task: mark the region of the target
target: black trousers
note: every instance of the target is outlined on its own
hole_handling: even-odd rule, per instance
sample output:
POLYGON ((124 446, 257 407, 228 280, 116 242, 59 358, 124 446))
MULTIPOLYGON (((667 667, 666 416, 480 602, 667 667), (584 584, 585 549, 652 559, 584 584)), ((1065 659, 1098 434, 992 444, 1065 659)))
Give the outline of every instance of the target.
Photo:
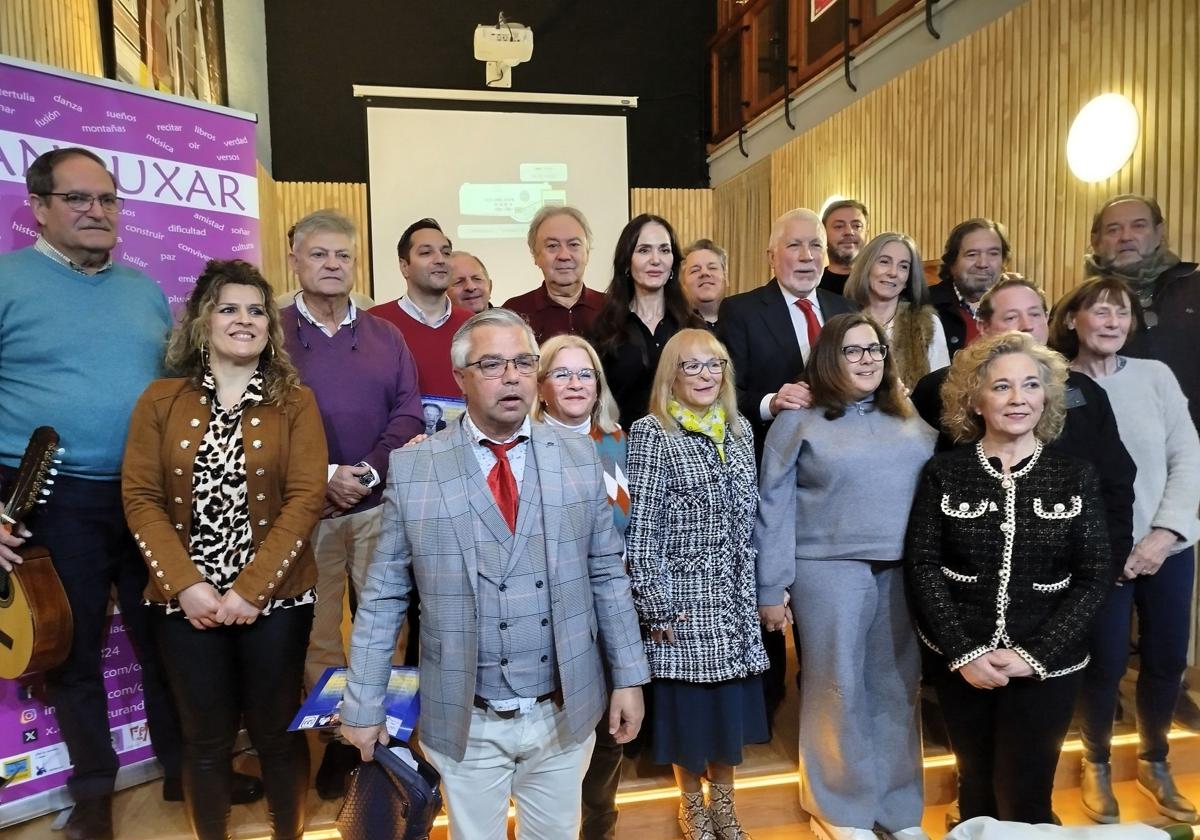
POLYGON ((607 708, 595 729, 596 739, 590 762, 582 783, 582 810, 580 840, 613 840, 618 816, 615 799, 620 781, 623 756, 623 745, 617 743, 609 731, 609 716, 607 708))
POLYGON ((232 750, 242 719, 259 757, 273 838, 279 840, 298 838, 303 834, 309 767, 308 745, 302 732, 286 731, 300 705, 306 649, 312 624, 313 606, 309 605, 274 611, 250 624, 196 630, 181 613, 167 615, 163 608, 152 608, 154 631, 180 714, 183 733, 183 781, 186 811, 197 840, 227 840, 230 805, 232 750))
POLYGON ((1051 797, 1056 766, 1082 678, 1082 671, 1041 681, 1034 678, 1016 678, 1003 687, 989 690, 973 688, 958 672, 950 672, 943 658, 935 657, 936 662, 927 662, 925 673, 936 689, 952 748, 957 760, 960 810, 963 821, 978 816, 989 816, 1002 820, 1037 824, 1052 822, 1051 797))
MULTIPOLYGON (((102 675, 101 644, 107 626, 110 592, 115 587, 127 639, 132 643, 140 664, 147 721, 154 749, 168 777, 180 776, 181 748, 179 725, 149 633, 148 608, 143 605, 143 593, 148 577, 147 568, 126 526, 119 481, 95 481, 59 476, 46 505, 40 506, 27 523, 34 535, 27 544, 47 547, 73 612, 73 636, 71 650, 65 662, 45 674, 48 699, 53 706, 74 770, 66 786, 76 801, 100 798, 112 792, 119 762, 112 746, 107 713, 108 703, 102 675)), ((11 479, 13 471, 3 468, 1 478, 11 479)))

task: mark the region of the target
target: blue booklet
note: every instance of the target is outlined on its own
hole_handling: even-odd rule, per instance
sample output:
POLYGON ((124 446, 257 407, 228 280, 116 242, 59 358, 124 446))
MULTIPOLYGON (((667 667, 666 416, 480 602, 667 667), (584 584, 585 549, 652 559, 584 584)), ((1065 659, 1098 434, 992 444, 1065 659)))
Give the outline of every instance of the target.
MULTIPOLYGON (((340 712, 347 679, 347 669, 343 667, 327 669, 302 705, 289 727, 289 731, 338 727, 340 723, 340 712)), ((401 741, 409 741, 419 715, 418 668, 397 666, 392 668, 384 701, 387 732, 401 741)))

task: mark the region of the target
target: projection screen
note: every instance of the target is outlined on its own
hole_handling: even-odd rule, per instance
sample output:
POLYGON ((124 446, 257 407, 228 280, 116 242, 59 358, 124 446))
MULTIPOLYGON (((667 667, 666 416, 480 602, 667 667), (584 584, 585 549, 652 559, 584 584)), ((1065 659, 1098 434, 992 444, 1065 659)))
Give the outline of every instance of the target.
MULTIPOLYGON (((543 282, 527 246, 528 221, 545 204, 570 204, 582 210, 592 226, 594 241, 585 280, 589 286, 604 290, 611 278, 612 255, 618 234, 630 216, 625 108, 572 106, 561 101, 570 97, 553 96, 555 103, 518 103, 504 99, 476 101, 455 100, 454 94, 488 97, 481 92, 435 91, 447 98, 436 101, 371 94, 366 101, 373 298, 380 303, 397 298, 406 291, 395 248, 400 235, 411 222, 428 216, 437 219, 457 250, 469 251, 482 259, 493 281, 492 303, 496 305, 543 282)), ((620 98, 627 108, 636 99, 620 98)))

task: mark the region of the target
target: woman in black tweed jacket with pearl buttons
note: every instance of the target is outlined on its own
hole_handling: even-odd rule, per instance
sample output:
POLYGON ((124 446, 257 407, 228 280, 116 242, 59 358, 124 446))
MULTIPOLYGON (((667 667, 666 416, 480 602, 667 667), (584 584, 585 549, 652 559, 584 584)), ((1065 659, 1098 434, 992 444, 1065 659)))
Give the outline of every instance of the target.
POLYGON ((1111 581, 1109 545, 1097 477, 1091 465, 1042 446, 1060 432, 1064 414, 1065 361, 1022 333, 1008 333, 977 341, 956 356, 943 391, 943 423, 965 445, 934 457, 924 469, 912 511, 907 542, 908 570, 921 639, 927 648, 926 677, 937 691, 959 768, 959 798, 962 820, 983 815, 1020 822, 1051 823, 1050 797, 1059 750, 1068 726, 1086 656, 1090 626, 1111 581))

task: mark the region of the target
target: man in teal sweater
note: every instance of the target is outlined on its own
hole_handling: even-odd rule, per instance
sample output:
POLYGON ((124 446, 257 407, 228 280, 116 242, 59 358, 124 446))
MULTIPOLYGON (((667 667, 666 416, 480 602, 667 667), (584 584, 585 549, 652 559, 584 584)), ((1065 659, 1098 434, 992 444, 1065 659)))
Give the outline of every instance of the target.
POLYGON ((113 179, 100 158, 83 148, 63 148, 43 154, 31 164, 26 177, 30 205, 41 233, 33 246, 0 256, 0 487, 11 482, 31 431, 39 425, 54 426, 65 450, 53 494, 23 528, 12 535, 0 529, 0 566, 10 570, 22 545, 45 545, 65 588, 73 613, 74 634, 68 659, 46 674, 46 688, 74 769, 67 786, 76 803, 65 832, 69 840, 111 839, 111 799, 118 763, 110 738, 101 654, 110 589, 115 585, 125 629, 139 656, 147 719, 154 747, 165 771, 164 799, 180 799, 180 735, 176 716, 147 634, 142 595, 148 571, 125 524, 120 489, 120 474, 131 408, 149 382, 159 377, 171 316, 165 296, 150 277, 111 259, 121 204, 113 179))

